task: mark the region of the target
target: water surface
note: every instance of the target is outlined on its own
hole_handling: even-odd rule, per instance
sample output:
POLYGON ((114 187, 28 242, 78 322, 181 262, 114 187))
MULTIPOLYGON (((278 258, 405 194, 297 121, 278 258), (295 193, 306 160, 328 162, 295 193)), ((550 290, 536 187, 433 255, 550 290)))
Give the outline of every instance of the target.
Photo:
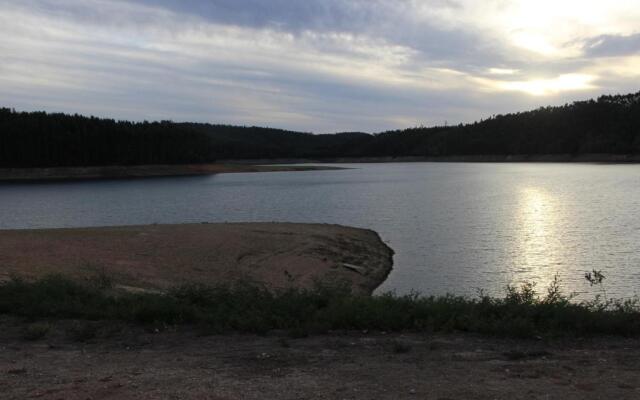
POLYGON ((632 297, 640 286, 640 165, 556 164, 530 163, 499 164, 467 163, 398 163, 394 164, 344 164, 349 170, 222 174, 216 176, 23 184, 0 184, 0 229, 71 227, 133 224, 198 222, 281 221, 334 223, 375 229, 396 252, 394 270, 379 290, 395 290, 401 293, 416 290, 431 294, 455 293, 474 295, 479 287, 492 294, 501 294, 505 285, 530 280, 544 288, 557 273, 567 291, 596 293, 583 278, 584 271, 601 269, 607 277, 605 284, 609 296, 632 297))

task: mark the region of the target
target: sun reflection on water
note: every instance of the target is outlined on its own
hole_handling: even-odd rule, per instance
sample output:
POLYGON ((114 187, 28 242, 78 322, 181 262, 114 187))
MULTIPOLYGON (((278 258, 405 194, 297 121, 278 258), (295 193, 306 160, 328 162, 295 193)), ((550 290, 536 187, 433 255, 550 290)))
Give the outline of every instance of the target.
POLYGON ((519 234, 515 241, 516 259, 517 272, 527 280, 537 283, 539 289, 547 287, 557 273, 561 274, 560 269, 563 265, 563 246, 561 238, 560 222, 559 218, 561 211, 553 195, 546 190, 536 187, 526 187, 520 192, 518 200, 517 225, 519 234))

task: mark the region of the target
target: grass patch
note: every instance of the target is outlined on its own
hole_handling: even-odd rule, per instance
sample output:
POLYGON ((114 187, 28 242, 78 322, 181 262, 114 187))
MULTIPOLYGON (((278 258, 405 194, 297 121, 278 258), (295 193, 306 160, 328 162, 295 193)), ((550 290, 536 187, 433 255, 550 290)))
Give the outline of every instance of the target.
MULTIPOLYGON (((59 276, 53 276, 34 282, 27 282, 15 279, 0 285, 0 313, 33 318, 75 319, 82 320, 116 320, 151 325, 195 324, 206 328, 207 332, 220 333, 231 331, 262 333, 275 329, 289 331, 292 337, 302 337, 309 333, 318 333, 334 330, 424 331, 435 332, 459 331, 518 337, 582 335, 620 335, 631 336, 640 334, 640 309, 636 301, 595 300, 591 302, 573 303, 555 288, 543 296, 538 296, 531 285, 508 289, 505 297, 497 298, 482 296, 475 298, 452 296, 395 295, 390 293, 371 297, 354 295, 344 287, 318 287, 313 290, 291 289, 273 292, 261 287, 251 286, 220 287, 190 286, 179 287, 165 294, 145 293, 115 293, 104 284, 78 283, 59 276)), ((76 336, 78 340, 87 340, 95 336, 95 331, 79 329, 76 336)))

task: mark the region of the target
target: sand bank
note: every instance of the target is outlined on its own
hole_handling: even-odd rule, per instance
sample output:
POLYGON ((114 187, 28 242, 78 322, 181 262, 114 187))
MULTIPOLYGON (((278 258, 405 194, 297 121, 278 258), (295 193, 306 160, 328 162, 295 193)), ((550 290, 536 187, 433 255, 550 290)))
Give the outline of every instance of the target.
POLYGON ((32 279, 52 274, 57 274, 84 279, 104 274, 118 285, 133 290, 161 290, 182 284, 195 283, 214 285, 234 283, 239 281, 263 284, 271 288, 312 287, 316 281, 323 282, 347 281, 357 293, 369 293, 384 281, 392 266, 392 250, 372 231, 335 225, 315 224, 268 223, 209 224, 190 224, 31 230, 0 230, 0 281, 14 275, 32 279))

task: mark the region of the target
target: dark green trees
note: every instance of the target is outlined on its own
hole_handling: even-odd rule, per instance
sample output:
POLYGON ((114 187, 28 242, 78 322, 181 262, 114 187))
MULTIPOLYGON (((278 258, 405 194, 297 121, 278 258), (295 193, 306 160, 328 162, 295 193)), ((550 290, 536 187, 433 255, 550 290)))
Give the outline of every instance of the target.
POLYGON ((0 109, 0 167, 25 167, 160 164, 193 163, 214 161, 215 153, 208 135, 187 127, 174 124, 170 122, 135 123, 75 115, 35 113, 18 113, 8 109, 0 109))
POLYGON ((185 123, 174 123, 169 121, 136 123, 76 115, 48 114, 41 112, 23 113, 4 108, 0 110, 0 167, 27 167, 199 163, 233 159, 243 159, 368 157, 497 155, 586 154, 598 153, 617 154, 640 154, 640 93, 626 95, 602 96, 596 100, 582 101, 557 107, 545 107, 530 111, 496 116, 472 124, 444 127, 414 128, 371 135, 358 132, 320 135, 265 128, 185 123))

